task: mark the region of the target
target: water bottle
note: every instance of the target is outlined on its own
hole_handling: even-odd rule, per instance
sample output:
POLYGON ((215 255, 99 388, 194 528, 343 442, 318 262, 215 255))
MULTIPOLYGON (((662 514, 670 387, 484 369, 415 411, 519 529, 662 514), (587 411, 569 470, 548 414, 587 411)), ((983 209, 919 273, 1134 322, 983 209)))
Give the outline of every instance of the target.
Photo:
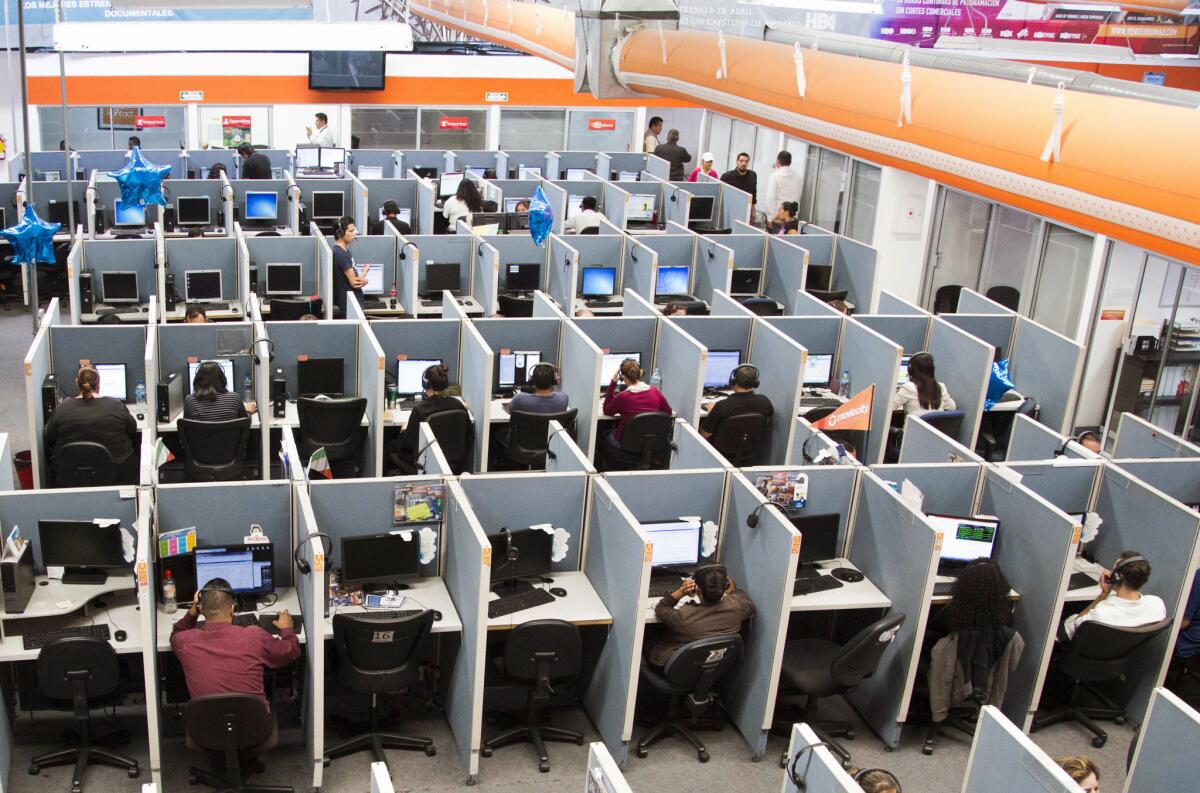
POLYGON ((176 585, 173 579, 171 571, 167 570, 164 575, 164 579, 162 584, 163 596, 163 609, 166 614, 172 614, 177 612, 176 591, 176 585))
POLYGON ((851 395, 851 383, 848 369, 844 369, 839 380, 839 395, 845 398, 849 398, 851 395))
POLYGON ((660 368, 656 366, 653 370, 650 382, 652 386, 658 389, 661 389, 662 381, 662 377, 660 368))
POLYGON ((246 374, 243 379, 242 388, 242 396, 244 402, 249 403, 254 401, 253 382, 250 375, 246 374))
POLYGON ((144 408, 146 404, 146 387, 143 380, 139 379, 136 384, 135 389, 135 397, 136 403, 139 408, 144 408))

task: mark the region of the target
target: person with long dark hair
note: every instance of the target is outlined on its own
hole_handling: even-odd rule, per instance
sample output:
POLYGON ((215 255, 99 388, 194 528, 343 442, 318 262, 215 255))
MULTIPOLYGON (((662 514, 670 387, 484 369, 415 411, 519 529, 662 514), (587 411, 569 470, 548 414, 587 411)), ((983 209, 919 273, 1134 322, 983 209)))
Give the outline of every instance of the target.
POLYGON ((61 401, 44 429, 44 443, 50 459, 55 462, 62 448, 73 442, 93 442, 102 445, 109 451, 116 468, 116 484, 136 484, 138 473, 138 457, 135 453, 134 439, 137 432, 137 423, 125 405, 117 398, 101 396, 99 372, 91 366, 81 366, 76 375, 77 398, 61 401))
POLYGON ((769 233, 780 235, 794 235, 798 234, 799 223, 798 218, 799 206, 797 202, 784 201, 771 218, 768 228, 769 233))
POLYGON ((229 391, 226 376, 219 363, 212 361, 205 361, 199 366, 194 377, 192 393, 185 398, 183 414, 184 418, 204 421, 221 421, 243 417, 256 411, 255 403, 244 404, 240 396, 229 391))
POLYGON ((949 394, 944 384, 936 379, 934 358, 929 352, 920 352, 911 356, 908 367, 908 380, 898 388, 893 398, 892 407, 893 411, 902 411, 906 414, 914 414, 921 415, 925 413, 954 410, 957 404, 949 394))
POLYGON ((950 601, 930 620, 926 640, 930 647, 937 638, 962 630, 977 630, 991 633, 1012 625, 1012 610, 1008 598, 1011 587, 998 564, 988 559, 972 561, 962 569, 953 586, 950 601))
POLYGON ((477 187, 471 179, 463 178, 454 196, 445 201, 442 212, 449 224, 450 233, 453 233, 459 219, 465 220, 470 225, 472 213, 483 211, 483 199, 477 187))

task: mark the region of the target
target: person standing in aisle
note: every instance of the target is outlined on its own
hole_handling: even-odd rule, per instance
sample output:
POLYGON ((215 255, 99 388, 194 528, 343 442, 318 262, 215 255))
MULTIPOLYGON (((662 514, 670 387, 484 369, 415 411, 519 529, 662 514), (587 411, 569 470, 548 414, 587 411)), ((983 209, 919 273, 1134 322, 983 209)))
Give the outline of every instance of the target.
POLYGON ((779 209, 783 201, 800 203, 803 183, 802 176, 791 168, 792 156, 787 150, 778 153, 774 170, 769 178, 764 210, 769 217, 773 216, 779 209))
POLYGON ((315 146, 326 147, 337 147, 336 138, 334 132, 328 124, 328 115, 322 112, 315 113, 315 122, 316 130, 310 127, 305 127, 308 143, 315 146))
POLYGON ((333 280, 335 305, 340 309, 343 318, 346 318, 347 302, 347 294, 353 293, 361 307, 365 299, 361 288, 367 284, 366 274, 371 265, 366 266, 362 272, 357 270, 350 248, 357 236, 357 230, 353 218, 346 216, 339 219, 335 227, 335 242, 332 248, 333 280))
POLYGON ((689 182, 698 182, 700 174, 704 174, 713 178, 718 178, 717 171, 713 168, 714 156, 711 152, 705 152, 701 157, 700 165, 692 171, 688 179, 689 182))
POLYGON ((659 144, 658 136, 662 129, 663 121, 661 117, 655 116, 650 119, 644 138, 643 149, 645 153, 653 153, 659 144))
POLYGON ((755 171, 749 170, 750 157, 748 153, 742 152, 737 155, 735 169, 727 171, 719 177, 721 181, 751 195, 752 207, 757 204, 757 175, 755 171))
POLYGON ((683 169, 685 164, 691 162, 693 156, 683 147, 678 145, 679 133, 678 129, 671 129, 668 133, 666 143, 658 145, 652 152, 657 156, 670 162, 669 181, 684 181, 684 174, 683 169))

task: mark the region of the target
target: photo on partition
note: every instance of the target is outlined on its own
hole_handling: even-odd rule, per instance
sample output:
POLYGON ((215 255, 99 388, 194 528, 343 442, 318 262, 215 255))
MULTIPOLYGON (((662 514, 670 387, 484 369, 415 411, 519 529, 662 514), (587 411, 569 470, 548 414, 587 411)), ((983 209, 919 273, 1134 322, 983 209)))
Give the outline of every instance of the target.
POLYGON ((796 482, 805 474, 798 472, 775 472, 757 476, 755 483, 757 488, 768 500, 772 504, 789 509, 802 508, 803 500, 797 492, 796 482))
POLYGON ((421 485, 396 485, 394 493, 394 525, 399 526, 417 523, 441 522, 443 516, 444 496, 444 484, 423 484, 421 485))

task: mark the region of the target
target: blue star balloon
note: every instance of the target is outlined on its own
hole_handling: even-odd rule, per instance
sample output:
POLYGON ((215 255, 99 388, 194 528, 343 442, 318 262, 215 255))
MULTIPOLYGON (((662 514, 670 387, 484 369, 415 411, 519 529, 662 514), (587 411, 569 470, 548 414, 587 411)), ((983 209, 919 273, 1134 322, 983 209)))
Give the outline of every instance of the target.
POLYGON ((171 165, 157 166, 143 159, 137 146, 131 150, 128 164, 121 170, 107 173, 119 183, 122 203, 127 206, 132 205, 144 206, 150 204, 167 205, 162 191, 161 182, 171 171, 171 165))
POLYGON ((6 229, 0 230, 0 234, 13 245, 15 252, 12 262, 14 265, 44 263, 51 264, 55 263, 53 244, 53 238, 63 225, 59 223, 48 223, 39 218, 31 204, 26 202, 22 220, 16 226, 6 229))
POLYGON ((531 199, 529 213, 529 229, 532 239, 539 248, 544 242, 550 233, 553 225, 553 214, 540 184, 531 199))

